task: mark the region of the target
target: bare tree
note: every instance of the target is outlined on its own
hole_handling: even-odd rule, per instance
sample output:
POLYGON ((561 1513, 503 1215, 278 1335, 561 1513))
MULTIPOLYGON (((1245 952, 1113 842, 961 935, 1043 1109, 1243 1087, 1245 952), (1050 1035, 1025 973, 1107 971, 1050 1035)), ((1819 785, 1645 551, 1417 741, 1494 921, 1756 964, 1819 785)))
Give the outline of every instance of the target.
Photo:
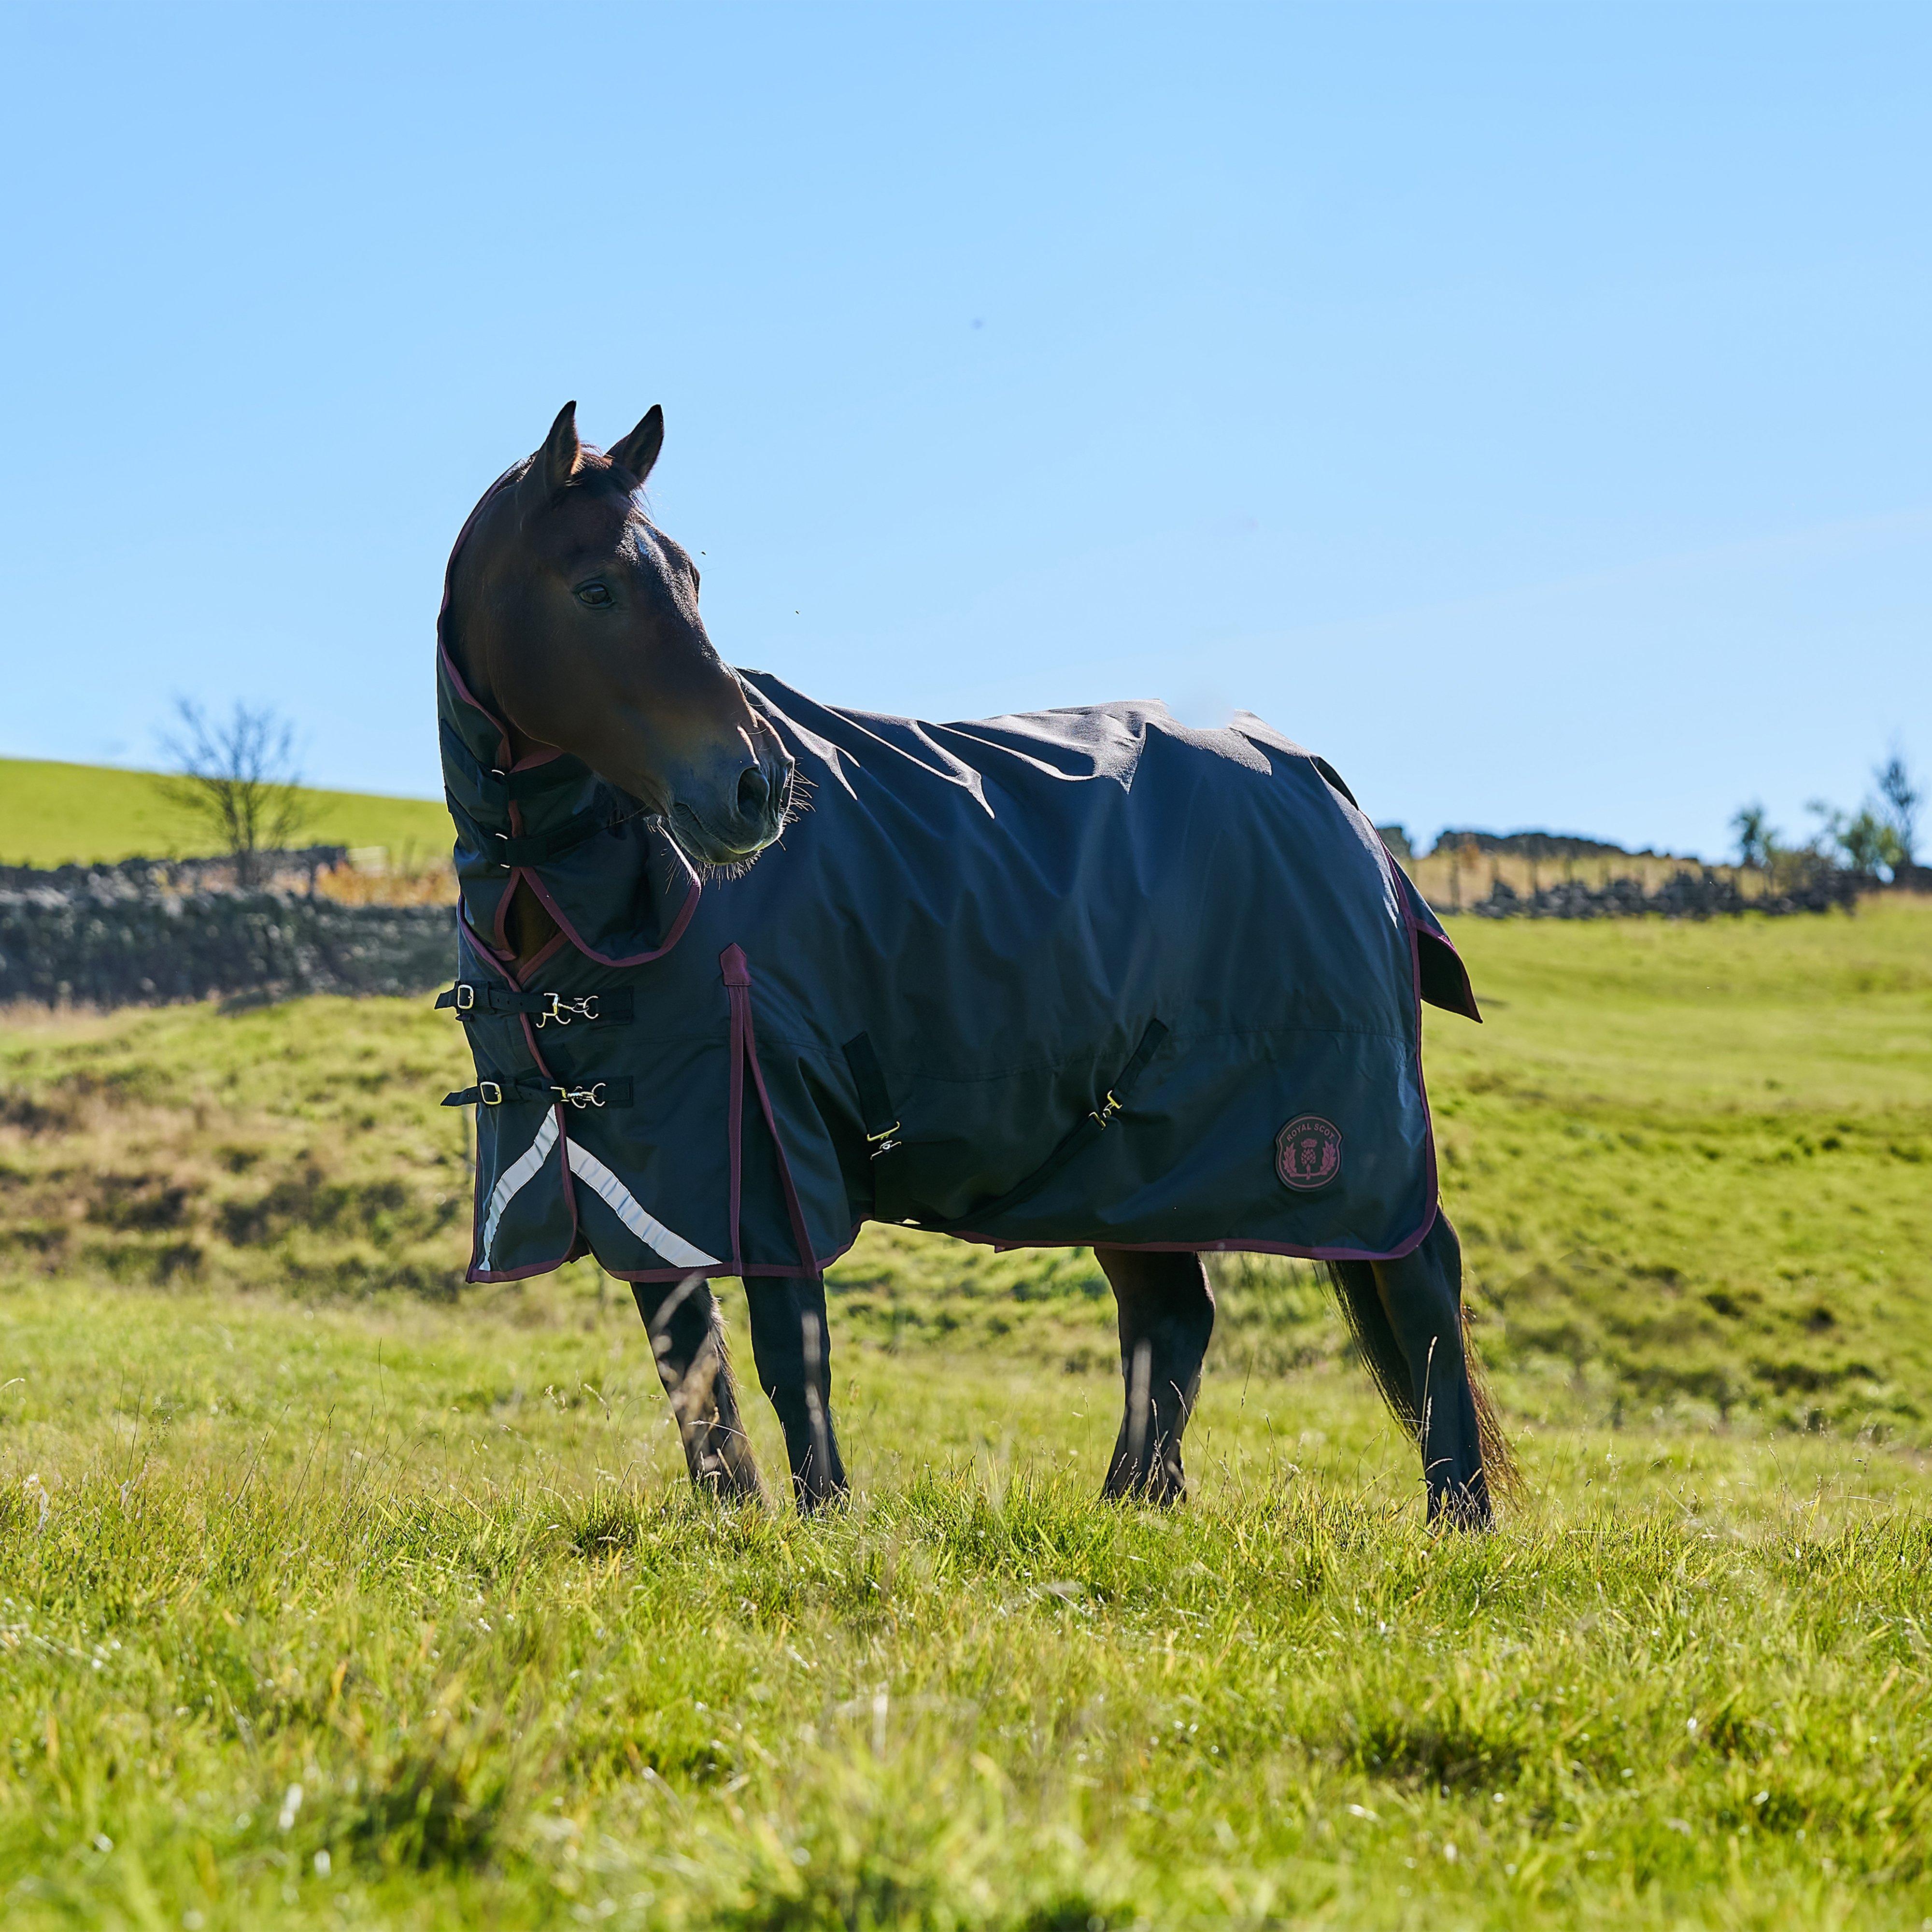
POLYGON ((302 793, 293 754, 293 727, 269 707, 254 708, 238 700, 226 721, 212 719, 200 705, 184 698, 176 700, 178 727, 162 740, 165 752, 178 768, 178 773, 162 781, 169 794, 209 825, 234 862, 237 886, 246 887, 256 884, 261 853, 288 848, 310 823, 314 808, 302 793))

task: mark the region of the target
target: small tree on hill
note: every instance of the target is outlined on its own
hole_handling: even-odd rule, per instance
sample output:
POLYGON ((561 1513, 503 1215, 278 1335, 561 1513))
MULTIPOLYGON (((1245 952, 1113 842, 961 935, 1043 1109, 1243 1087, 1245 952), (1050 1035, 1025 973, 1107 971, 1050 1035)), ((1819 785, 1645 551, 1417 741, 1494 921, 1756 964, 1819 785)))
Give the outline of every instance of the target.
POLYGON ((1874 769, 1874 776, 1879 790, 1884 818, 1897 842, 1898 861, 1909 866, 1916 863, 1918 812, 1925 796, 1915 784, 1902 753, 1896 749, 1885 764, 1874 769))
POLYGON ((1737 841, 1741 865, 1748 868, 1754 866, 1769 870, 1781 835, 1770 824, 1767 810, 1760 801, 1743 806, 1730 821, 1737 841))
POLYGON ((1823 860, 1869 876, 1896 868, 1902 855, 1899 841, 1893 827, 1868 805, 1850 817, 1824 801, 1815 800, 1807 808, 1819 817, 1822 824, 1812 845, 1823 860))
POLYGON ((177 728, 164 738, 164 748, 179 770, 163 782, 171 796, 208 825, 234 862, 237 886, 253 886, 258 878, 260 854, 288 847, 304 831, 313 811, 302 793, 293 754, 293 727, 269 707, 253 708, 238 700, 226 721, 212 720, 197 704, 184 698, 176 701, 177 728))

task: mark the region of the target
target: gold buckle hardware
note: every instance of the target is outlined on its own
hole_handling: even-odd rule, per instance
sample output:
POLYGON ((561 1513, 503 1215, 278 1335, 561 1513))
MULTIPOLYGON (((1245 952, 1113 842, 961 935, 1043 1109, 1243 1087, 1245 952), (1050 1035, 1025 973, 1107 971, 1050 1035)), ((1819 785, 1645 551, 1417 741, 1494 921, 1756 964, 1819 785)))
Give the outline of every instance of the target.
POLYGON ((476 1004, 476 988, 472 985, 459 982, 454 987, 456 1010, 461 1012, 472 1010, 476 1004))
POLYGON ((1103 1132, 1120 1109, 1120 1103, 1110 1089, 1106 1095, 1103 1106, 1100 1110, 1090 1113, 1090 1117, 1103 1132))
POLYGON ((500 1083, 487 1080, 479 1080, 478 1085, 478 1098, 484 1106, 494 1106, 502 1104, 504 1098, 503 1089, 500 1083))
POLYGON ((555 1088, 551 1090, 560 1099, 580 1110, 590 1107, 602 1108, 605 1104, 604 1096, 607 1083, 601 1081, 588 1088, 580 1086, 575 1088, 555 1088))
POLYGON ((543 995, 548 1004, 536 1022, 539 1029, 551 1021, 567 1027, 576 1018, 595 1022, 598 1017, 598 996, 595 993, 568 1000, 554 992, 543 995))

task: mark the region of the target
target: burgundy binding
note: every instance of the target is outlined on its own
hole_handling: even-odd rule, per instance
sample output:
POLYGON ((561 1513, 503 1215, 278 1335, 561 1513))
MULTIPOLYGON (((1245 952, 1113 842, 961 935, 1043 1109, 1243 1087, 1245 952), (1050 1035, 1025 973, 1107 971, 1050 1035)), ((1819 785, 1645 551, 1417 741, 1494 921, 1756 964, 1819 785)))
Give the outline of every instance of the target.
POLYGON ((743 1275, 740 1221, 744 1072, 747 1065, 776 1156, 782 1186, 801 1272, 809 1276, 818 1273, 813 1250, 757 1054, 748 965, 742 949, 734 943, 720 955, 721 972, 730 1002, 731 1072, 728 1133, 733 1271, 743 1275))

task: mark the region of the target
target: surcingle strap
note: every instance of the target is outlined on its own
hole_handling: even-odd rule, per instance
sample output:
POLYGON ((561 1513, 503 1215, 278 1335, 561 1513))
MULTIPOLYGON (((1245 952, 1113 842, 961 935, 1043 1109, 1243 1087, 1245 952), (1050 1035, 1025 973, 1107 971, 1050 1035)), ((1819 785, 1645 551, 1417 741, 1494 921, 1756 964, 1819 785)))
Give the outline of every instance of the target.
MULTIPOLYGON (((914 1203, 894 1204, 899 1211, 883 1214, 886 1218, 904 1220, 929 1230, 941 1232, 981 1229, 1032 1198, 1083 1151, 1098 1141, 1125 1106, 1150 1061, 1168 1036, 1168 1027, 1157 1019, 1150 1021, 1132 1056, 1112 1080, 1098 1106, 1089 1111, 1062 1139, 1042 1163, 1006 1192, 958 1217, 934 1216, 914 1203)), ((883 1181, 880 1190, 882 1197, 891 1191, 883 1181)), ((890 1163, 878 1171, 886 1175, 890 1163)))
POLYGON ((866 1135, 874 1160, 890 1150, 902 1124, 892 1106, 887 1084, 869 1035, 862 1032, 844 1042, 842 1050, 850 1072, 860 1107, 866 1135))
POLYGON ((1086 1148, 1096 1142, 1126 1104, 1149 1062, 1169 1034, 1166 1026, 1157 1019, 1150 1021, 1132 1058, 1111 1083, 1099 1107, 1090 1111, 1062 1140, 1042 1166, 992 1204, 983 1204, 962 1223, 1004 1213, 1032 1197, 1086 1148))
POLYGON ((448 1094, 440 1104, 444 1106, 479 1105, 492 1107, 508 1104, 567 1104, 575 1108, 628 1108, 633 1105, 633 1082, 630 1077, 580 1082, 574 1085, 561 1084, 534 1072, 512 1076, 480 1076, 476 1085, 448 1094))
POLYGON ((466 1022, 474 1016, 533 1015, 539 1028, 550 1024, 566 1026, 580 1022, 592 1024, 628 1024, 634 1016, 634 989, 620 987, 573 997, 549 992, 513 991, 493 985, 459 982, 436 997, 435 1010, 453 1010, 466 1022))

